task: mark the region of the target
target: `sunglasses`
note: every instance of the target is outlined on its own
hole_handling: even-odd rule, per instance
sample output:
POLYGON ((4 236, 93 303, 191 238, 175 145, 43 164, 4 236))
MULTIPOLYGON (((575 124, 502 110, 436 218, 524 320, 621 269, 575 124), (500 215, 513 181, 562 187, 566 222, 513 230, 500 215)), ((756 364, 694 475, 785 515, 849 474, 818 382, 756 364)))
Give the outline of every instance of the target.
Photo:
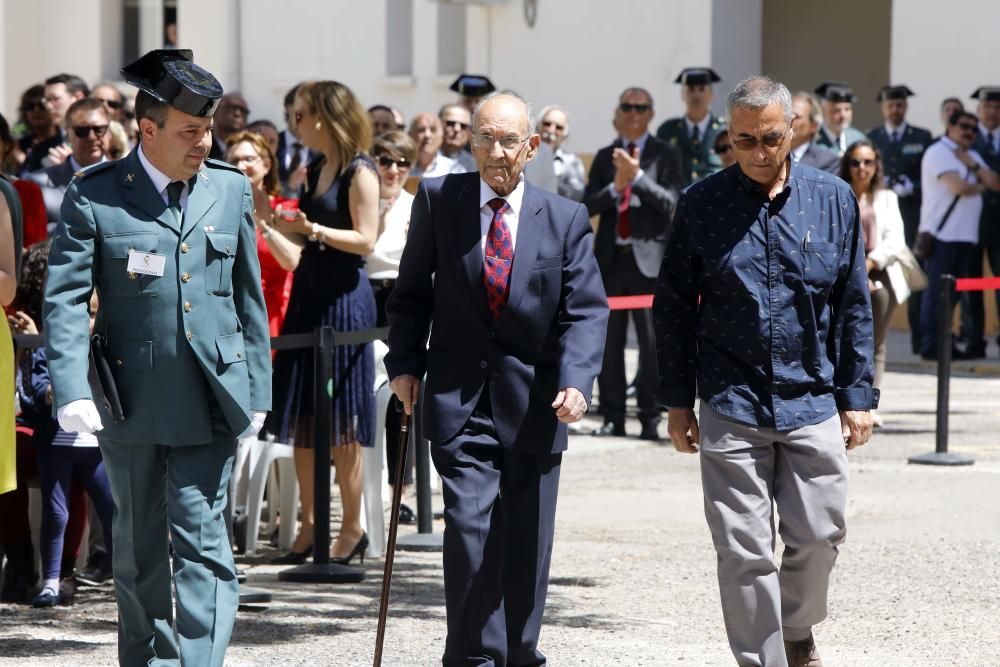
POLYGON ((378 165, 389 170, 394 164, 400 170, 409 169, 411 166, 411 162, 403 158, 397 159, 383 155, 377 157, 378 165))
POLYGON ((123 103, 120 101, 108 99, 94 98, 101 102, 109 108, 116 110, 122 107, 123 103))
POLYGON ((86 138, 93 132, 96 138, 102 138, 109 129, 109 125, 102 125, 100 126, 73 126, 72 129, 76 137, 81 139, 86 138))
POLYGON ((968 132, 975 132, 978 128, 976 124, 972 123, 957 123, 957 126, 962 130, 968 132))
POLYGON ((740 150, 752 150, 760 144, 767 148, 774 148, 780 145, 788 133, 787 129, 781 132, 772 132, 765 135, 760 139, 753 137, 741 137, 733 140, 733 145, 740 150))
POLYGON ((565 131, 565 125, 555 123, 554 121, 543 121, 542 126, 544 128, 553 128, 558 131, 565 131))
POLYGON ((859 159, 853 158, 847 161, 851 168, 859 168, 863 166, 867 167, 875 165, 875 160, 871 159, 859 159))
POLYGON ((624 113, 636 112, 639 113, 645 113, 651 109, 653 105, 644 103, 636 104, 622 102, 619 106, 620 111, 624 113))
POLYGON ((46 108, 44 101, 38 100, 39 101, 29 102, 24 104, 21 108, 21 112, 29 112, 37 110, 45 110, 46 108))
POLYGON ((732 146, 729 144, 722 144, 715 147, 716 154, 720 155, 724 155, 728 153, 732 150, 732 146))
POLYGON ((469 124, 454 120, 450 120, 448 121, 444 121, 444 126, 451 128, 468 129, 472 126, 469 124))

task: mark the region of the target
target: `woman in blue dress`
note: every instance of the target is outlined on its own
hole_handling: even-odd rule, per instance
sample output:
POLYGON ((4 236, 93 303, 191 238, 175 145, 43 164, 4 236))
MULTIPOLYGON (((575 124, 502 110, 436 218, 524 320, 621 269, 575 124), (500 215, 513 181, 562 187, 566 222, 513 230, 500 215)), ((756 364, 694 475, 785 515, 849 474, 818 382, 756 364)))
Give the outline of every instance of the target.
MULTIPOLYGON (((295 274, 282 334, 310 332, 319 326, 330 325, 337 331, 363 330, 376 326, 375 301, 365 269, 365 257, 372 253, 378 230, 379 176, 374 162, 365 152, 372 141, 369 116, 349 88, 333 80, 303 83, 296 95, 291 119, 301 142, 321 155, 309 165, 307 179, 300 197, 300 210, 291 221, 277 216, 282 233, 289 232, 305 245, 295 274)), ((369 541, 361 526, 362 466, 360 447, 373 445, 375 415, 373 350, 371 344, 335 347, 333 366, 332 452, 343 508, 340 531, 331 549, 331 559, 345 563, 363 553, 369 541)), ((311 350, 278 351, 274 366, 274 411, 270 422, 280 442, 294 442, 303 524, 292 548, 278 562, 301 563, 312 553, 314 517, 314 363, 311 350)))

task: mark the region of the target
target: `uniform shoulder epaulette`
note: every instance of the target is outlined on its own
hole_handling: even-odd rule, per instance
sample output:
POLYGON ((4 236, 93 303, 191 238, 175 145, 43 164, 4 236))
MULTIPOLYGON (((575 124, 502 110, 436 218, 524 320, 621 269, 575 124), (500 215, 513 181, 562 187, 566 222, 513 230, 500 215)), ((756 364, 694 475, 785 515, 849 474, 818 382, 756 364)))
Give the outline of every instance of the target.
POLYGON ((79 169, 74 173, 74 177, 81 180, 92 176, 98 173, 105 171, 115 164, 118 160, 107 160, 79 169))
POLYGON ((224 161, 211 158, 205 159, 205 165, 208 167, 218 169, 223 169, 243 174, 242 170, 235 166, 224 161))

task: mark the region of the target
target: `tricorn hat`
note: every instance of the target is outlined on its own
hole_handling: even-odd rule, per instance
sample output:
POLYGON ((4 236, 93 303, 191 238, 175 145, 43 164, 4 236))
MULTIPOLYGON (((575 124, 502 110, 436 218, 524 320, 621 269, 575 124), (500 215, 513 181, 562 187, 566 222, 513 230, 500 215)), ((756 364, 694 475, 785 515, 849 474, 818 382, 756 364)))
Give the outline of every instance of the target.
POLYGON ((981 86, 970 96, 981 101, 1000 101, 1000 87, 992 86, 981 86))
POLYGON ((456 92, 465 97, 482 97, 496 90, 495 86, 488 77, 481 75, 472 75, 463 73, 450 85, 450 90, 456 92))
POLYGON ((707 67, 689 67, 683 69, 674 81, 674 83, 690 86, 703 85, 709 85, 721 81, 721 77, 713 70, 707 67))
POLYGON ((901 99, 905 99, 916 94, 905 85, 886 85, 881 88, 877 97, 876 101, 880 102, 888 100, 901 99))
POLYGON ((828 81, 822 83, 813 90, 822 99, 833 102, 844 102, 853 103, 855 100, 855 95, 853 90, 847 83, 832 81, 828 81))
POLYGON ((213 115, 223 94, 222 85, 213 75, 193 62, 192 50, 158 49, 149 52, 120 70, 125 80, 156 99, 192 116, 208 117, 213 115))

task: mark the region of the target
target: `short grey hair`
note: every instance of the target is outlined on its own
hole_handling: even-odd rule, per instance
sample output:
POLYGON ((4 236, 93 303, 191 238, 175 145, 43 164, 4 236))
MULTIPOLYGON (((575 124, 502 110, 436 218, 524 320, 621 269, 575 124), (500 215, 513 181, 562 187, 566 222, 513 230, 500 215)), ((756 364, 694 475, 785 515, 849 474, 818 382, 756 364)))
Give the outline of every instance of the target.
MULTIPOLYGON (((538 115, 537 122, 540 124, 544 119, 547 114, 551 111, 558 111, 564 114, 566 118, 566 123, 565 132, 567 136, 569 135, 570 121, 570 116, 567 110, 563 107, 559 105, 547 105, 541 109, 538 115)), ((540 127, 536 126, 536 130, 540 130, 540 127)))
POLYGON ((478 127, 478 122, 481 110, 488 102, 497 98, 506 97, 514 99, 520 102, 524 107, 525 113, 527 117, 527 129, 529 133, 534 133, 536 126, 534 109, 531 103, 517 93, 511 90, 501 90, 492 92, 480 100, 472 114, 472 128, 474 132, 478 127))
POLYGON ((727 125, 732 122, 732 111, 737 108, 759 111, 774 103, 780 104, 784 112, 786 122, 790 123, 793 117, 791 95, 788 89, 785 85, 766 76, 761 75, 747 78, 738 83, 736 87, 727 97, 727 125))

